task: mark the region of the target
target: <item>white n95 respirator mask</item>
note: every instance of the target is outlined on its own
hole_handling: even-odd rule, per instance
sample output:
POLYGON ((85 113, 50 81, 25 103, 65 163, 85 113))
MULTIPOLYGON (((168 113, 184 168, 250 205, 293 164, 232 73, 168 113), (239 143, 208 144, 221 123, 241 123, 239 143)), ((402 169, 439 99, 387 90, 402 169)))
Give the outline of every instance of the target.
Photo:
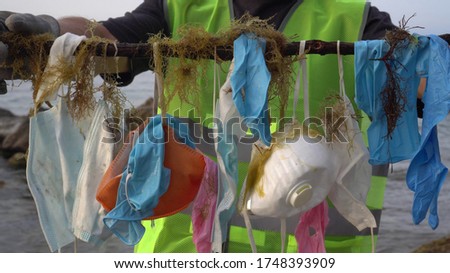
POLYGON ((252 161, 250 165, 245 187, 243 205, 250 215, 279 218, 286 218, 307 211, 324 201, 333 186, 339 171, 339 164, 331 145, 322 141, 315 143, 309 143, 308 139, 300 135, 294 138, 278 143, 273 144, 270 148, 266 149, 255 146, 252 153, 252 161))

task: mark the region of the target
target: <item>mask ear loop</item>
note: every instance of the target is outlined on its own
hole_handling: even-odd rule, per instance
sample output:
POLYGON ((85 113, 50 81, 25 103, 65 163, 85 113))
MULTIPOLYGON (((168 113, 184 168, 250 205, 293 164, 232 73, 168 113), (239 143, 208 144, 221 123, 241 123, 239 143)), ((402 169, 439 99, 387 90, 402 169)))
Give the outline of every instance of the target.
POLYGON ((280 221, 280 231, 281 237, 281 253, 285 253, 286 245, 287 231, 287 223, 286 218, 281 218, 280 221))
MULTIPOLYGON (((310 116, 309 105, 309 98, 308 81, 307 72, 305 51, 306 45, 306 40, 301 40, 299 46, 299 67, 297 72, 297 76, 294 90, 293 113, 292 117, 295 122, 296 118, 296 110, 298 102, 300 91, 300 79, 302 75, 303 90, 304 108, 304 118, 305 124, 309 123, 308 121, 310 116)), ((286 241, 287 237, 286 226, 286 218, 281 218, 280 221, 281 246, 281 253, 284 253, 286 248, 286 241)))
MULTIPOLYGON (((255 241, 253 234, 253 230, 249 215, 249 207, 251 206, 251 202, 248 198, 244 198, 245 195, 241 192, 242 204, 241 214, 244 220, 245 225, 246 227, 247 233, 252 251, 252 253, 257 253, 257 249, 255 241)), ((247 183, 245 179, 242 189, 244 189, 247 187, 247 183)), ((234 62, 234 61, 235 60, 231 61, 234 62)))
MULTIPOLYGON (((244 222, 247 230, 247 234, 249 239, 251 248, 253 253, 257 253, 257 251, 256 244, 254 239, 252 226, 251 223, 248 212, 248 206, 252 204, 251 203, 249 204, 248 200, 245 200, 241 213, 244 219, 244 222)), ((244 187, 246 187, 246 180, 244 183, 244 187)))
POLYGON ((74 253, 77 253, 78 251, 78 246, 77 241, 78 243, 78 237, 77 239, 74 235, 74 244, 73 242, 74 249, 74 253))
MULTIPOLYGON (((127 174, 125 182, 124 188, 126 199, 127 202, 129 206, 133 211, 137 211, 136 207, 131 203, 128 192, 128 183, 131 178, 132 178, 132 173, 128 170, 128 166, 127 168, 127 174)), ((133 136, 132 141, 132 145, 130 146, 134 147, 139 137, 138 133, 136 132, 132 132, 133 136)))
POLYGON ((305 53, 306 41, 300 41, 299 48, 299 67, 297 72, 297 76, 294 90, 293 113, 293 119, 296 120, 296 110, 298 102, 300 90, 300 86, 301 76, 302 76, 303 89, 304 111, 304 120, 307 121, 310 116, 309 105, 309 87, 307 73, 306 58, 305 53))
POLYGON ((166 110, 165 99, 163 92, 164 88, 164 84, 162 68, 162 59, 161 59, 159 43, 155 42, 154 44, 153 42, 153 54, 154 66, 155 80, 155 84, 158 96, 158 104, 160 105, 161 109, 161 115, 163 118, 166 114, 166 110))
POLYGON ((218 86, 220 83, 220 79, 218 79, 218 73, 217 54, 217 48, 218 47, 214 46, 214 59, 213 78, 213 115, 215 115, 216 111, 216 99, 218 86))
POLYGON ((344 78, 344 74, 343 61, 342 56, 340 52, 340 42, 338 39, 337 44, 337 50, 338 62, 339 80, 340 92, 340 96, 342 97, 346 96, 345 83, 344 78))

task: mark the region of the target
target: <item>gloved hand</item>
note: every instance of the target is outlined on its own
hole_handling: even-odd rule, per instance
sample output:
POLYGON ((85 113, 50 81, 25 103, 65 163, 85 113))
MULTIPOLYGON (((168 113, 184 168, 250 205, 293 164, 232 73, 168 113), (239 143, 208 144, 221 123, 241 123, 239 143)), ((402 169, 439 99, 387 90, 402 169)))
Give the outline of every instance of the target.
POLYGON ((13 15, 13 12, 7 11, 0 11, 0 33, 6 31, 8 31, 8 29, 5 24, 6 17, 7 19, 12 13, 13 15))
MULTIPOLYGON (((54 17, 47 15, 37 15, 16 13, 9 11, 0 11, 0 33, 8 31, 13 32, 24 35, 41 34, 45 33, 49 33, 56 37, 60 35, 60 27, 58 21, 54 17)), ((0 69, 0 94, 4 94, 7 92, 6 88, 6 84, 2 78, 7 78, 11 73, 10 69, 0 69)), ((0 60, 2 64, 7 56, 7 48, 0 40, 0 60)))
MULTIPOLYGON (((8 48, 5 44, 0 41, 0 95, 3 95, 7 93, 6 84, 6 82, 2 79, 7 75, 11 73, 11 72, 6 69, 2 68, 1 67, 2 64, 5 63, 7 55, 8 55, 8 48)), ((2 30, 2 24, 0 20, 0 34, 2 30)))
MULTIPOLYGON (((6 11, 0 11, 0 33, 7 31, 8 31, 8 29, 5 24, 5 20, 12 14, 12 12, 6 11)), ((7 86, 6 82, 2 79, 2 74, 7 74, 6 71, 2 71, 5 69, 0 69, 0 95, 6 94, 7 92, 7 86)), ((0 43, 0 64, 4 62, 6 60, 7 54, 7 46, 1 42, 0 43)))
MULTIPOLYGON (((8 31, 8 29, 5 24, 5 20, 12 14, 12 12, 6 11, 0 11, 0 33, 7 31, 8 31)), ((3 78, 3 74, 7 75, 7 72, 3 70, 5 69, 0 69, 0 95, 6 94, 7 92, 6 82, 1 78, 3 78)), ((6 60, 7 54, 7 46, 1 42, 0 43, 0 65, 6 60)))
POLYGON ((7 11, 0 11, 0 31, 9 31, 26 35, 37 34, 50 33, 56 37, 60 35, 60 27, 58 21, 53 17, 49 15, 37 15, 16 13, 7 11))

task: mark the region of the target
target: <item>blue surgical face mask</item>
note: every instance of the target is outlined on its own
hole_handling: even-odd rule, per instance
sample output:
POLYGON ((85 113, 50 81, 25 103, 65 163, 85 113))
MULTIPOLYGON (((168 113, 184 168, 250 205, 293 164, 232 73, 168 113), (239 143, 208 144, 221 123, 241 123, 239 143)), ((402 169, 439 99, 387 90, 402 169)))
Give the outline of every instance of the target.
POLYGON ((270 74, 267 69, 264 57, 265 41, 250 34, 243 34, 234 43, 234 54, 236 62, 231 65, 226 83, 222 87, 219 94, 219 101, 216 108, 215 118, 219 120, 219 124, 215 129, 217 140, 215 146, 219 171, 218 203, 215 216, 212 248, 212 252, 222 252, 222 243, 226 241, 229 223, 236 209, 238 174, 238 154, 235 135, 242 135, 241 131, 235 132, 228 122, 232 120, 239 120, 249 127, 252 133, 266 145, 270 145, 271 139, 267 108, 267 92, 270 80, 270 74), (232 94, 228 91, 232 89, 232 94))
POLYGON ((154 116, 139 137, 138 142, 134 146, 130 154, 128 164, 122 176, 119 187, 116 206, 105 216, 104 221, 105 225, 120 239, 127 245, 134 245, 138 243, 144 234, 145 228, 140 222, 153 214, 153 210, 157 205, 159 198, 167 191, 170 181, 170 170, 163 166, 164 158, 164 139, 163 120, 161 116, 154 116))
POLYGON ((267 68, 264 56, 266 45, 265 40, 249 33, 243 34, 234 42, 234 55, 235 59, 234 68, 231 77, 231 84, 233 95, 233 100, 239 113, 244 119, 244 123, 250 128, 251 132, 267 146, 269 146, 271 141, 270 124, 268 113, 268 89, 271 78, 271 75, 267 68))
POLYGON ((127 168, 124 171, 119 186, 116 206, 105 216, 104 221, 105 225, 120 239, 127 245, 134 245, 138 243, 144 234, 145 229, 140 221, 154 215, 154 210, 157 206, 161 196, 166 193, 169 187, 171 175, 171 169, 164 167, 165 151, 165 133, 163 125, 165 123, 172 128, 177 141, 192 148, 196 148, 189 135, 188 125, 169 115, 164 118, 158 115, 151 118, 149 123, 134 144, 129 156, 127 168))
POLYGON ((76 195, 76 188, 79 170, 83 161, 83 150, 79 147, 83 147, 90 123, 89 118, 75 122, 69 114, 65 100, 61 98, 56 106, 44 112, 39 113, 30 119, 30 146, 26 173, 29 187, 36 204, 42 229, 51 251, 56 251, 73 242, 75 237, 72 232, 72 214, 74 202, 76 195))

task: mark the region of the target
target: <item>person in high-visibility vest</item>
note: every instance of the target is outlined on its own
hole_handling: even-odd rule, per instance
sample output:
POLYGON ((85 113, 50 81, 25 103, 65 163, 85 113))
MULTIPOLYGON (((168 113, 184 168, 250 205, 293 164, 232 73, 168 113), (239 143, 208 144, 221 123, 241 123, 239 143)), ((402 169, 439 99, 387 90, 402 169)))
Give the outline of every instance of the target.
MULTIPOLYGON (((219 0, 215 1, 205 0, 146 0, 133 11, 121 17, 107 19, 93 30, 96 35, 122 42, 146 42, 149 36, 160 32, 177 40, 176 32, 179 27, 194 23, 205 28, 207 32, 214 33, 231 25, 232 20, 241 18, 245 13, 265 19, 287 37, 296 37, 297 40, 316 40, 352 42, 363 39, 378 39, 383 37, 386 31, 395 28, 388 14, 380 11, 363 0, 356 1, 316 0, 219 0)), ((145 221, 146 232, 139 244, 135 248, 135 252, 195 252, 196 248, 192 240, 192 226, 190 214, 179 213, 171 216, 156 220, 152 223, 145 221)), ((342 217, 334 208, 330 206, 329 213, 330 223, 326 232, 325 244, 327 252, 369 252, 372 248, 371 232, 366 230, 360 232, 342 217)), ((338 90, 337 56, 308 56, 309 100, 311 115, 317 115, 320 103, 330 90, 338 90)), ((379 227, 386 183, 387 166, 373 166, 371 187, 366 203, 377 221, 379 227)), ((240 217, 234 217, 230 224, 228 239, 224 246, 224 252, 251 252, 246 229, 240 217)), ((267 228, 260 231, 255 224, 254 232, 255 242, 260 252, 279 252, 281 247, 279 230, 267 228)), ((86 29, 86 19, 77 17, 66 17, 58 20, 56 26, 54 21, 44 18, 50 31, 63 33, 68 32, 83 35, 86 29)), ((345 78, 348 98, 353 102, 354 92, 354 84, 353 57, 347 55, 344 62, 345 78)), ((199 99, 203 119, 212 117, 212 89, 205 84, 205 90, 199 99)), ((180 117, 187 117, 192 107, 175 97, 169 107, 167 112, 173 115, 176 109, 180 117)), ((134 63, 133 72, 127 75, 121 75, 122 84, 130 84, 134 75, 149 69, 147 62, 140 66, 134 63)), ((297 244, 292 234, 294 230, 290 229, 285 251, 297 252, 297 244)), ((296 115, 299 120, 303 120, 303 108, 298 106, 296 115)), ((240 168, 240 184, 245 176, 245 168, 240 168)), ((293 112, 289 102, 287 112, 293 112)), ((212 79, 206 82, 213 83, 212 79)))
MULTIPOLYGON (((363 1, 355 1, 351 4, 331 0, 275 1, 168 1, 146 1, 133 12, 121 18, 110 19, 102 24, 120 41, 143 41, 149 30, 139 24, 151 25, 154 34, 155 25, 154 21, 158 20, 160 24, 158 31, 163 30, 165 34, 175 39, 177 29, 190 22, 203 27, 209 32, 214 33, 230 25, 232 19, 239 18, 246 12, 264 19, 272 18, 268 21, 288 37, 296 37, 303 39, 319 39, 329 41, 339 40, 349 42, 361 39, 375 39, 383 37, 386 30, 394 28, 388 15, 367 4, 363 1)), ((147 231, 140 243, 134 248, 138 252, 195 252, 195 247, 192 241, 192 227, 190 215, 181 213, 169 217, 157 220, 151 226, 150 222, 146 222, 147 231)), ((326 247, 328 252, 367 252, 371 250, 371 240, 369 231, 359 232, 344 219, 334 208, 330 208, 329 215, 331 221, 326 234, 326 247)), ((335 56, 308 56, 310 95, 310 103, 312 111, 318 111, 318 106, 328 90, 337 90, 338 76, 336 69, 337 65, 335 56), (326 81, 316 75, 327 75, 326 81)), ((373 171, 372 185, 366 203, 379 222, 383 201, 387 170, 377 166, 373 171)), ((247 252, 251 251, 246 229, 240 217, 234 217, 231 222, 228 241, 224 249, 229 252, 247 252)), ((280 248, 279 231, 277 225, 275 230, 253 230, 258 251, 265 252, 278 252, 280 248)), ((205 82, 205 90, 200 101, 203 118, 212 117, 212 93, 205 82)), ((353 64, 352 57, 346 57, 345 66, 346 83, 349 97, 353 100, 353 64)), ((176 109, 180 110, 180 116, 187 116, 191 109, 190 105, 178 103, 175 98, 168 110, 170 114, 176 109)), ((288 236, 287 251, 292 252, 298 250, 294 236, 288 236)), ((240 168, 240 183, 245 176, 246 168, 240 168)), ((303 111, 300 107, 297 115, 301 121, 303 111)))

